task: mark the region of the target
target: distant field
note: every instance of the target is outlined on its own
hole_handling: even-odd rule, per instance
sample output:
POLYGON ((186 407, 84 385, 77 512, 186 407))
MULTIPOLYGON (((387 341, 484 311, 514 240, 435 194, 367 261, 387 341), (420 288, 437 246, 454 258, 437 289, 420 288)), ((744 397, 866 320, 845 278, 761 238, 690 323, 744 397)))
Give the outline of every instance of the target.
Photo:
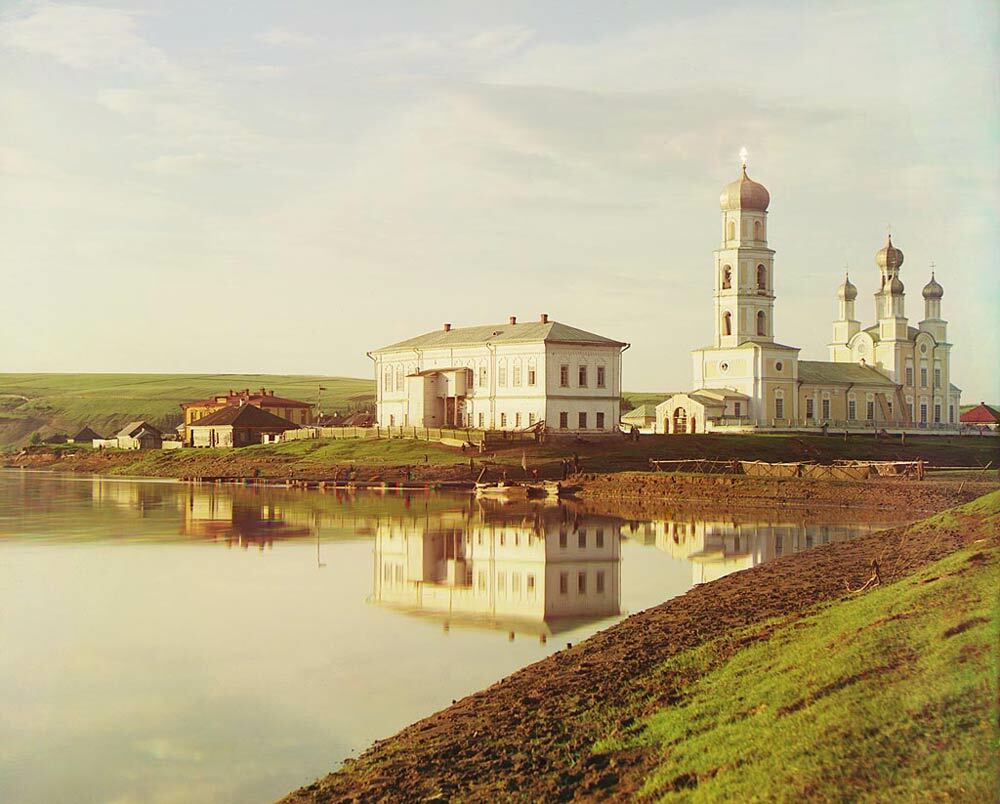
POLYGON ((204 374, 0 374, 0 447, 25 444, 35 431, 44 436, 59 432, 73 433, 87 424, 102 435, 115 431, 130 420, 144 418, 165 429, 175 427, 181 420, 180 403, 243 388, 258 389, 263 386, 274 390, 276 394, 315 403, 318 399, 324 412, 331 412, 361 405, 374 399, 374 382, 366 379, 302 375, 204 374))

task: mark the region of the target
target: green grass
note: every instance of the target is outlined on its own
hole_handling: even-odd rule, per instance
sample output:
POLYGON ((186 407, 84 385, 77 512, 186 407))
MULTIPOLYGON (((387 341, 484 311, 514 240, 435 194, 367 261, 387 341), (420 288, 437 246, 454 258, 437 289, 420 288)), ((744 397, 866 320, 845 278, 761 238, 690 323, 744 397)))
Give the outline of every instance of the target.
POLYGON ((204 398, 233 389, 268 387, 279 395, 316 403, 318 396, 326 413, 369 402, 374 398, 374 384, 371 380, 321 376, 230 374, 204 375, 167 374, 0 374, 0 446, 27 443, 32 432, 40 431, 44 436, 54 432, 65 432, 71 435, 87 424, 103 435, 111 434, 130 420, 144 418, 163 428, 174 428, 181 420, 180 403, 204 398), (319 398, 321 385, 326 389, 319 398))
MULTIPOLYGON (((597 753, 641 749, 655 756, 642 793, 657 800, 750 800, 761 799, 850 801, 926 799, 995 800, 998 768, 998 668, 1000 553, 994 542, 965 549, 896 584, 826 606, 801 620, 772 623, 684 652, 661 666, 643 687, 675 689, 678 700, 640 719, 627 735, 611 737, 594 746, 597 753)), ((1000 529, 1000 492, 977 500, 964 514, 985 516, 995 538, 1000 529)), ((607 714, 609 724, 623 717, 619 711, 607 714)))

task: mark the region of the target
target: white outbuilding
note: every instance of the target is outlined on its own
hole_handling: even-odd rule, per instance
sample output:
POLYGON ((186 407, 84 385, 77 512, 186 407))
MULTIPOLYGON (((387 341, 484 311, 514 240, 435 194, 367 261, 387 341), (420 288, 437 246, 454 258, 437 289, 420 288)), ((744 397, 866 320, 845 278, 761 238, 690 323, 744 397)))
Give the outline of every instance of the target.
POLYGON ((630 345, 552 320, 543 314, 537 322, 520 323, 512 316, 506 324, 456 328, 447 323, 441 329, 372 351, 377 387, 377 419, 379 426, 452 427, 513 431, 542 426, 551 433, 597 434, 617 432, 620 414, 621 354, 630 345))

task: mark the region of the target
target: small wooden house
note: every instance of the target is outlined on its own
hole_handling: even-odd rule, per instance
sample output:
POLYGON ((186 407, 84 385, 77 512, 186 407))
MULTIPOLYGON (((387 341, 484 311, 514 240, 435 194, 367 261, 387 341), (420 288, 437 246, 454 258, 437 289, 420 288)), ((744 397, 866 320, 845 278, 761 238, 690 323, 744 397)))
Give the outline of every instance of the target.
POLYGON ((91 444, 94 439, 103 439, 103 436, 100 435, 88 426, 85 426, 70 439, 73 443, 84 443, 91 444))
POLYGON ((162 442, 162 431, 144 420, 138 420, 129 423, 116 434, 117 448, 138 450, 149 449, 160 449, 162 442))
POLYGON ((241 447, 274 440, 282 433, 288 430, 299 429, 299 425, 271 413, 251 404, 244 404, 237 406, 228 406, 187 425, 191 447, 241 447))

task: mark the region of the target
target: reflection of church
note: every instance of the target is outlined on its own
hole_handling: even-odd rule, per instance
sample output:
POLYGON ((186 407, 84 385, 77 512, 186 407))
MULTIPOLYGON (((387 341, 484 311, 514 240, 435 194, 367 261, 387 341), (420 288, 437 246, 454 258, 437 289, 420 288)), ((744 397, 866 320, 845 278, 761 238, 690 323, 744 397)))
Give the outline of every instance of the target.
POLYGON ((881 526, 786 523, 724 520, 714 521, 693 517, 681 518, 651 522, 655 546, 675 559, 691 562, 693 582, 697 584, 712 581, 731 573, 751 568, 768 561, 825 544, 847 540, 860 534, 878 530, 881 526))
POLYGON ((857 289, 846 276, 837 293, 839 310, 827 361, 799 360, 800 348, 779 343, 775 337, 776 268, 767 238, 769 194, 765 186, 748 178, 745 161, 739 178, 724 188, 721 197, 721 242, 714 263, 713 343, 692 352, 694 390, 673 395, 656 407, 655 431, 667 433, 700 432, 737 432, 762 429, 810 429, 828 425, 858 429, 882 427, 948 430, 957 427, 961 392, 950 380, 950 345, 940 306, 944 291, 933 275, 922 291, 925 313, 916 327, 909 325, 905 312, 905 289, 900 274, 904 254, 889 239, 876 256, 878 289, 874 295, 874 324, 864 328, 854 315, 857 289))
POLYGON ((373 602, 434 617, 454 625, 465 624, 545 635, 618 614, 620 573, 619 526, 614 520, 588 518, 586 523, 571 520, 562 507, 531 509, 521 515, 495 512, 481 506, 470 514, 448 513, 407 520, 384 520, 375 531, 373 602))

